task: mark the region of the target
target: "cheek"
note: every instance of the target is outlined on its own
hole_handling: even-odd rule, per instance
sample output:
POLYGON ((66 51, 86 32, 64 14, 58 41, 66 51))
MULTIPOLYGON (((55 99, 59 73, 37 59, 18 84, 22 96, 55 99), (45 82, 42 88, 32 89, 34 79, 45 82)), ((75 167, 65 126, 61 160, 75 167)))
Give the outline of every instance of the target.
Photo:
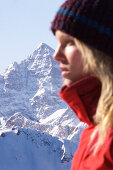
POLYGON ((78 50, 73 50, 70 54, 70 59, 69 59, 71 64, 74 65, 78 66, 76 65, 82 65, 82 59, 83 59, 80 51, 78 50))

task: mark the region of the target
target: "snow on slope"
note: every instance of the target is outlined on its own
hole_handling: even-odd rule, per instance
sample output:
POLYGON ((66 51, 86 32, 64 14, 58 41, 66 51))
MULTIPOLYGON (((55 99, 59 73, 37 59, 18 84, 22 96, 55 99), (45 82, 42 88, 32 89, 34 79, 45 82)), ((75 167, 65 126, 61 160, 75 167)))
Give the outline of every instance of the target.
POLYGON ((8 129, 2 130, 0 132, 1 133, 0 140, 0 170, 51 170, 68 170, 70 167, 71 162, 70 161, 72 155, 66 155, 66 150, 67 145, 68 147, 70 146, 69 141, 65 141, 63 142, 61 141, 57 138, 43 133, 39 131, 21 128, 13 128, 13 130, 8 129), (65 143, 67 143, 66 147, 65 148, 65 143))

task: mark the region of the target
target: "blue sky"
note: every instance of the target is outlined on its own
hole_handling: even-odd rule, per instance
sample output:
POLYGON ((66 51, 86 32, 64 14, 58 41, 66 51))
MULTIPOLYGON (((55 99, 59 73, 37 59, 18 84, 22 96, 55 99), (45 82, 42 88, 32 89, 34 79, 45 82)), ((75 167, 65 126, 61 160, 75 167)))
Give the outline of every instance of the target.
POLYGON ((19 63, 21 61, 25 59, 29 55, 36 49, 40 42, 42 42, 46 43, 55 49, 57 42, 55 38, 52 34, 50 30, 51 21, 52 21, 57 10, 64 0, 0 0, 0 61, 1 59, 0 66, 0 74, 2 74, 9 65, 15 61, 19 63))

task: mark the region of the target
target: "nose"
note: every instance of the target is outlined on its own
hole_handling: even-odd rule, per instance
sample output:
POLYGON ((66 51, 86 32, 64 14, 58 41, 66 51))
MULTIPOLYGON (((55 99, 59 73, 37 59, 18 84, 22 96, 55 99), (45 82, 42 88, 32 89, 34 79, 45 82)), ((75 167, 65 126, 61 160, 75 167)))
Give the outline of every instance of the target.
POLYGON ((53 55, 53 59, 57 61, 58 62, 63 62, 65 60, 65 56, 61 47, 60 46, 59 44, 55 51, 53 55))

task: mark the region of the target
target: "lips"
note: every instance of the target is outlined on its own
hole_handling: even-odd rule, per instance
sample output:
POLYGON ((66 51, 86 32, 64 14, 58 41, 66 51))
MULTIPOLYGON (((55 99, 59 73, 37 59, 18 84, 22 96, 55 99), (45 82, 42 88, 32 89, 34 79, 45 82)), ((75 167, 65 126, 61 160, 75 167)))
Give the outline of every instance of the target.
POLYGON ((69 70, 67 68, 61 67, 60 68, 61 72, 62 70, 61 76, 65 78, 68 78, 69 74, 69 70))
POLYGON ((60 67, 60 70, 63 71, 68 71, 68 69, 66 68, 60 67))

